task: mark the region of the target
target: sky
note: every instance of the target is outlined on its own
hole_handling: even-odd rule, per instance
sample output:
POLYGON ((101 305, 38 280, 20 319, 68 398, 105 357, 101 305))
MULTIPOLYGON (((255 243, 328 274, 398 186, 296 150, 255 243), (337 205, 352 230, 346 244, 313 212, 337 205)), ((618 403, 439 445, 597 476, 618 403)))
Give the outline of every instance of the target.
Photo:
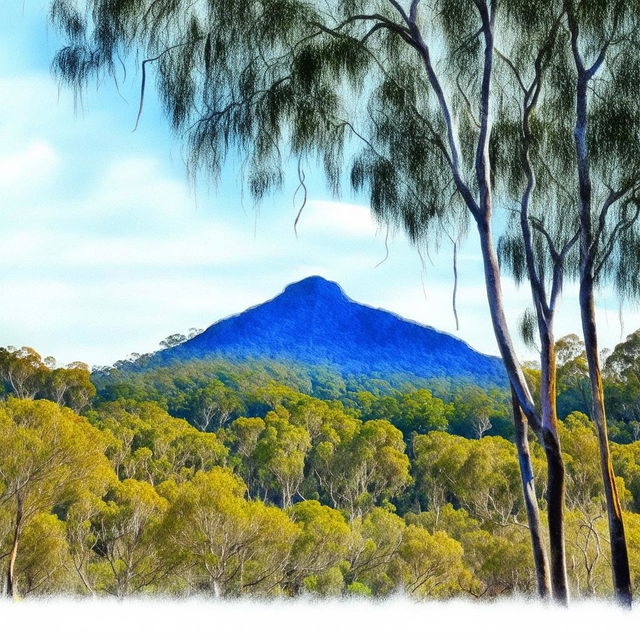
MULTIPOLYGON (((218 186, 191 183, 185 169, 181 141, 173 137, 152 90, 148 94, 140 127, 133 133, 141 75, 133 67, 118 88, 110 81, 90 86, 80 102, 50 75, 50 62, 61 42, 47 24, 47 0, 13 0, 0 3, 0 345, 29 346, 64 363, 81 360, 92 365, 107 365, 130 354, 154 351, 166 335, 206 326, 276 295, 289 283, 315 273, 339 283, 351 298, 454 334, 483 352, 497 354, 483 287, 481 257, 472 232, 459 255, 458 309, 462 326, 457 332, 451 307, 452 257, 448 243, 422 259, 401 233, 392 234, 385 249, 385 231, 376 227, 366 203, 347 194, 337 202, 312 174, 308 201, 295 236, 293 224, 299 205, 293 202, 293 183, 256 209, 243 194, 237 167, 227 167, 218 186)), ((622 326, 615 297, 603 291, 598 309, 602 346, 611 348, 625 335, 640 327, 639 310, 624 308, 622 326)), ((567 285, 557 324, 557 336, 580 331, 576 287, 567 285)), ((528 291, 504 278, 506 311, 514 330, 529 301, 528 291)), ((522 358, 533 355, 516 339, 522 358)))

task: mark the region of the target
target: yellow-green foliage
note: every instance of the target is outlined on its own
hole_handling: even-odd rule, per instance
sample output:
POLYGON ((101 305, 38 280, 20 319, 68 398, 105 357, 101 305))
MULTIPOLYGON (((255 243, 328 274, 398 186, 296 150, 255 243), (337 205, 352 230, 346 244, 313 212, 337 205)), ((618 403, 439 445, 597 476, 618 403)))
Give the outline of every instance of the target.
MULTIPOLYGON (((122 597, 139 594, 183 594, 292 596, 306 592, 322 598, 343 595, 386 596, 402 591, 417 598, 486 597, 534 592, 535 580, 515 446, 500 435, 469 439, 432 426, 412 433, 411 439, 386 418, 376 418, 337 402, 322 401, 276 383, 250 390, 257 404, 241 401, 260 415, 238 416, 213 432, 203 432, 149 400, 121 399, 97 404, 84 417, 51 401, 10 398, 0 404, 0 553, 6 566, 17 532, 18 542, 14 574, 17 592, 25 596, 49 593, 108 594, 122 597)), ((594 427, 585 414, 573 412, 565 418, 559 429, 567 471, 567 559, 574 593, 603 596, 611 591, 606 521, 599 470, 598 447, 594 427)), ((626 508, 633 509, 640 484, 640 448, 635 443, 611 445, 617 481, 626 508)), ((640 515, 626 511, 632 578, 640 587, 640 515)), ((545 461, 538 443, 531 444, 543 521, 545 461)), ((386 400, 380 404, 384 415, 393 415, 394 405, 386 400)), ((229 391, 220 396, 230 403, 229 391)))

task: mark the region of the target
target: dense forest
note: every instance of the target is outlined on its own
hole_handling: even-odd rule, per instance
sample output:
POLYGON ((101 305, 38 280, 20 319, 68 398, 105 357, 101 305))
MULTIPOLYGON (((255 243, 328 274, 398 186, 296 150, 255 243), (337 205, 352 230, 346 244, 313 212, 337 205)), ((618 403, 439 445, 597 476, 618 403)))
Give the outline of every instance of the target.
MULTIPOLYGON (((378 379, 341 376, 326 367, 304 368, 288 362, 205 359, 149 368, 143 359, 92 372, 80 362, 61 367, 30 349, 0 348, 0 551, 7 592, 24 596, 58 593, 125 596, 135 594, 292 596, 296 594, 382 596, 403 592, 418 598, 463 596, 478 598, 535 593, 535 578, 507 388, 482 388, 465 379, 378 379)), ((608 535, 596 431, 589 415, 588 374, 582 342, 574 335, 557 342, 560 432, 567 473, 567 560, 573 593, 587 596, 611 593, 608 535)), ((615 473, 624 507, 634 587, 640 584, 640 331, 631 335, 606 358, 605 377, 615 473)), ((539 502, 545 507, 545 457, 539 443, 530 441, 539 502)), ((532 363, 526 372, 535 390, 540 373, 532 363)))

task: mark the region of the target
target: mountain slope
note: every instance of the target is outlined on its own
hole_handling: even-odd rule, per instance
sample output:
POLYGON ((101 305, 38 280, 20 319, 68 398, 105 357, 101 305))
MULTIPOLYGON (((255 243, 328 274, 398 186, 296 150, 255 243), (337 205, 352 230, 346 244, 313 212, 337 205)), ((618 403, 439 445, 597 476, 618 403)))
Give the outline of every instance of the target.
POLYGON ((288 286, 275 298, 232 317, 219 321, 197 336, 175 347, 164 350, 155 355, 163 362, 218 356, 238 358, 272 358, 312 365, 329 365, 344 374, 386 375, 403 373, 420 377, 469 377, 480 383, 504 383, 504 377, 501 360, 479 353, 460 340, 431 328, 402 318, 392 313, 357 303, 348 298, 337 284, 315 275, 288 286))

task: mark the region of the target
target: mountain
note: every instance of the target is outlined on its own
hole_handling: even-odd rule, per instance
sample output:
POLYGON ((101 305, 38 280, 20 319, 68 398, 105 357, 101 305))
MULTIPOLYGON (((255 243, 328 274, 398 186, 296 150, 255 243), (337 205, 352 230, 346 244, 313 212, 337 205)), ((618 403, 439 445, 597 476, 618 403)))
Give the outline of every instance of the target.
POLYGON ((339 285, 318 276, 312 276, 287 286, 283 292, 271 300, 216 323, 192 339, 157 353, 156 357, 164 363, 218 356, 233 358, 264 358, 295 361, 300 364, 329 366, 345 374, 362 374, 374 377, 402 374, 424 378, 443 377, 469 377, 479 384, 503 384, 505 380, 501 361, 497 358, 481 354, 459 339, 434 329, 400 317, 393 313, 360 304, 347 297, 339 285))

